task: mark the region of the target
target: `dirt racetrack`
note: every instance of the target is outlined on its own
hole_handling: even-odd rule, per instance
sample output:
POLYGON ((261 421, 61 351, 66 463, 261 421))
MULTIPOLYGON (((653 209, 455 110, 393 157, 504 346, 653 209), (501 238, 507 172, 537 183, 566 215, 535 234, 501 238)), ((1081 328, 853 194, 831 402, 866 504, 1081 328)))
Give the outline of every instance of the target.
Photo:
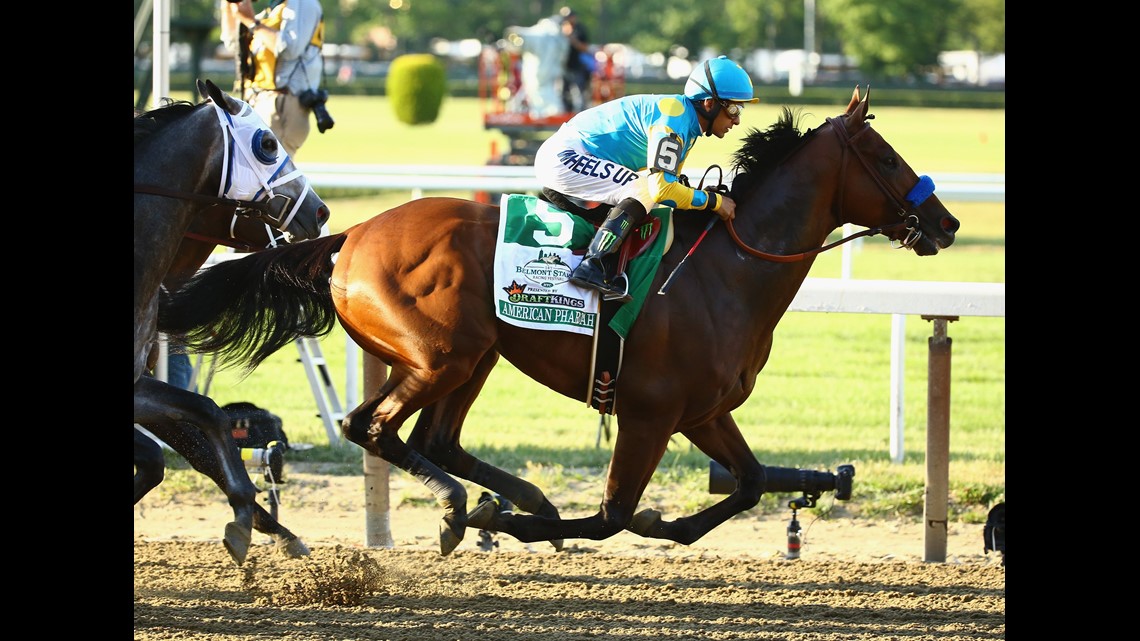
POLYGON ((950 641, 1005 638, 1005 568, 996 554, 984 555, 980 525, 950 524, 945 562, 925 562, 922 523, 800 516, 806 535, 801 559, 784 559, 786 517, 739 515, 690 546, 647 540, 627 532, 603 541, 568 540, 562 553, 545 543, 526 545, 500 534, 492 551, 481 550, 479 533, 473 530, 447 558, 438 554, 438 510, 432 506, 392 505, 393 548, 365 547, 362 478, 296 472, 280 507, 280 520, 304 539, 313 552, 305 559, 286 559, 258 532, 245 565, 236 567, 219 540, 231 513, 223 499, 184 498, 157 490, 135 506, 133 615, 135 640, 246 641, 255 639, 456 641, 539 639, 555 641, 661 639, 784 639, 796 641, 874 639, 950 641))

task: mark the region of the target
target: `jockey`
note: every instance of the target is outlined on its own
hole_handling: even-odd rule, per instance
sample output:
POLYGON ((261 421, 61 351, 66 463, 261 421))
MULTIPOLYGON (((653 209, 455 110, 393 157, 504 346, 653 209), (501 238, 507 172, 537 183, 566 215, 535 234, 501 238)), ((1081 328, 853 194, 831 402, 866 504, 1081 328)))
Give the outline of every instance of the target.
POLYGON ((542 144, 535 158, 535 173, 543 185, 572 198, 614 205, 587 249, 587 254, 569 278, 574 284, 599 290, 607 300, 630 301, 628 294, 614 282, 617 261, 612 259, 631 230, 641 225, 654 206, 713 211, 726 221, 735 216, 735 202, 726 194, 694 189, 680 182, 683 162, 701 134, 722 138, 739 121, 745 103, 758 103, 748 72, 722 55, 698 65, 687 80, 683 95, 631 95, 603 103, 577 114, 542 144))

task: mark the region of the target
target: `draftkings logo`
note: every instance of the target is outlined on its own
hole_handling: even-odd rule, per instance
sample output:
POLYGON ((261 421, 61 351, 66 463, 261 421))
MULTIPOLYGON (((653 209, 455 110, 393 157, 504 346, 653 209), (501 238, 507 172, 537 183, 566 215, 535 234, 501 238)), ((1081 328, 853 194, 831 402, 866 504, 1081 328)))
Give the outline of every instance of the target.
POLYGON ((582 296, 581 291, 568 282, 572 270, 557 253, 540 251, 537 257, 520 264, 515 264, 514 273, 519 276, 501 289, 507 296, 498 300, 498 312, 500 317, 522 321, 535 328, 545 326, 551 329, 578 328, 592 332, 596 319, 596 313, 586 311, 587 299, 582 296))
POLYGON ((582 298, 566 296, 561 294, 541 292, 527 293, 528 285, 512 281, 510 285, 502 288, 507 294, 507 301, 513 304, 538 305, 553 305, 581 309, 585 307, 585 302, 582 298))

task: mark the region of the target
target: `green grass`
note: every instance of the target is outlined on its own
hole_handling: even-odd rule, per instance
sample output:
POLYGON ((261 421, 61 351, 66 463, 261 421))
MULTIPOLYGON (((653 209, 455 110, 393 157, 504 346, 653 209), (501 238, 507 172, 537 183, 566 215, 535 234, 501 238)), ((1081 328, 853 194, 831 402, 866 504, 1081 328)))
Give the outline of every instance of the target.
MULTIPOLYGON (((496 140, 500 151, 505 149, 506 138, 483 128, 479 100, 467 98, 445 98, 438 121, 429 125, 410 126, 397 121, 386 98, 342 96, 327 105, 338 124, 321 135, 314 131, 298 154, 298 162, 445 164, 483 164, 490 156, 491 143, 496 140)), ((872 124, 919 173, 942 172, 1004 173, 1005 137, 1004 110, 883 108, 871 108, 876 117, 872 124)), ((734 128, 724 139, 706 138, 697 143, 685 165, 690 170, 714 164, 725 165, 748 128, 765 128, 777 120, 781 105, 760 104, 747 107, 741 125, 734 128)), ((846 96, 837 94, 834 108, 803 107, 804 127, 816 127, 828 117, 840 114, 846 106, 846 96)))
MULTIPOLYGON (((890 316, 791 312, 777 328, 772 356, 751 398, 733 414, 758 458, 765 464, 832 470, 845 462, 856 465, 855 496, 850 503, 833 505, 826 494, 817 510, 843 509, 869 516, 921 516, 925 481, 927 345, 933 327, 918 316, 906 317, 904 385, 905 461, 896 465, 889 458, 890 316)), ((598 415, 583 404, 558 395, 525 377, 509 363, 500 362, 467 418, 463 447, 489 462, 524 475, 551 493, 582 486, 570 503, 588 511, 596 509, 610 452, 606 440, 597 449, 598 415)), ((950 467, 951 519, 980 523, 989 506, 1005 497, 1005 318, 963 317, 947 327, 952 343, 950 467)), ((414 127, 397 122, 384 97, 338 96, 327 105, 337 124, 323 135, 313 131, 297 160, 303 170, 305 163, 485 164, 493 141, 503 150, 506 140, 483 129, 477 99, 446 99, 438 122, 414 127)), ((873 109, 876 128, 919 173, 1004 172, 1004 110, 873 109)), ((1005 204, 946 203, 963 224, 956 244, 935 257, 921 257, 891 248, 882 238, 867 239, 853 251, 854 279, 1005 282, 1005 204)), ((290 442, 316 444, 312 450, 290 453, 289 461, 333 461, 341 474, 360 474, 361 452, 354 444, 331 448, 295 349, 286 347, 243 380, 237 371, 216 372, 209 394, 220 404, 249 400, 281 416, 290 442)), ((690 512, 720 499, 707 493, 708 459, 679 437, 664 457, 642 503, 690 512)), ((333 213, 332 228, 335 233, 411 198, 407 192, 343 192, 322 192, 333 213)), ((702 140, 687 163, 689 171, 713 163, 725 164, 747 126, 765 127, 778 117, 777 106, 761 104, 747 109, 744 125, 722 140, 702 140)), ((345 401, 345 335, 339 327, 320 342, 341 402, 345 401)), ((167 489, 210 488, 203 477, 181 480, 186 465, 171 455, 172 470, 164 484, 167 489)), ((840 278, 841 250, 820 255, 812 268, 811 277, 840 278)), ((805 125, 813 126, 842 111, 848 96, 837 94, 835 108, 806 107, 805 125)), ((766 496, 757 511, 781 510, 788 497, 766 496)), ((408 500, 431 500, 427 490, 408 500)), ((469 198, 470 192, 447 192, 469 198)))
MULTIPOLYGON (((468 98, 446 98, 437 122, 413 127, 397 121, 385 97, 339 96, 326 105, 336 120, 335 127, 320 135, 315 129, 297 155, 298 163, 340 163, 482 165, 490 158, 492 142, 503 152, 508 140, 500 134, 483 128, 479 100, 468 98)), ((1005 169, 1005 110, 871 108, 876 117, 872 123, 918 173, 1003 173, 1005 169)), ((749 128, 766 128, 778 119, 781 105, 758 104, 747 107, 740 126, 734 127, 724 139, 704 138, 696 145, 685 164, 690 171, 716 164, 727 167, 732 153, 749 128)), ((835 107, 804 106, 802 127, 817 127, 828 117, 842 113, 848 97, 837 93, 835 107)))
MULTIPOLYGON (((295 159, 303 170, 305 163, 484 165, 491 156, 492 143, 501 152, 507 150, 507 139, 496 131, 483 128, 482 102, 475 98, 445 98, 437 122, 413 126, 398 122, 386 97, 362 96, 333 96, 326 105, 337 124, 321 135, 315 127, 295 159)), ((875 108, 872 100, 873 125, 918 173, 1005 173, 1005 109, 923 109, 892 107, 875 108)), ((776 121, 783 105, 762 103, 748 106, 740 123, 722 139, 703 137, 686 160, 686 170, 692 171, 716 164, 727 167, 732 153, 749 128, 764 129, 776 121)), ((803 106, 802 127, 817 127, 828 117, 842 113, 851 93, 837 90, 833 107, 803 106)), ((191 100, 190 94, 174 92, 174 99, 191 100)))

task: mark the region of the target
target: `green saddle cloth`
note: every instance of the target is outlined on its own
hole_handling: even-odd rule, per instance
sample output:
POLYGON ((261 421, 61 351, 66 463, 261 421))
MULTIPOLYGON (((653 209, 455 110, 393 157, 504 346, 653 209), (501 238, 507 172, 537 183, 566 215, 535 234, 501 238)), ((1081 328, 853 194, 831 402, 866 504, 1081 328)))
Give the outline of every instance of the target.
MULTIPOLYGON (((643 306, 660 263, 668 234, 672 209, 668 207, 658 207, 649 214, 660 221, 660 230, 649 248, 628 263, 626 270, 631 300, 624 304, 608 325, 624 340, 643 306)), ((500 234, 506 241, 521 244, 535 244, 533 238, 548 236, 562 237, 563 230, 552 230, 535 212, 535 206, 539 201, 537 197, 524 194, 504 194, 501 206, 505 208, 505 227, 500 234)), ((575 250, 587 248, 595 233, 595 227, 583 218, 567 213, 573 221, 574 228, 568 241, 561 245, 575 250)), ((648 230, 652 222, 648 221, 638 230, 634 230, 626 242, 631 242, 640 229, 648 230)), ((546 208, 562 211, 553 205, 542 201, 546 208)))

